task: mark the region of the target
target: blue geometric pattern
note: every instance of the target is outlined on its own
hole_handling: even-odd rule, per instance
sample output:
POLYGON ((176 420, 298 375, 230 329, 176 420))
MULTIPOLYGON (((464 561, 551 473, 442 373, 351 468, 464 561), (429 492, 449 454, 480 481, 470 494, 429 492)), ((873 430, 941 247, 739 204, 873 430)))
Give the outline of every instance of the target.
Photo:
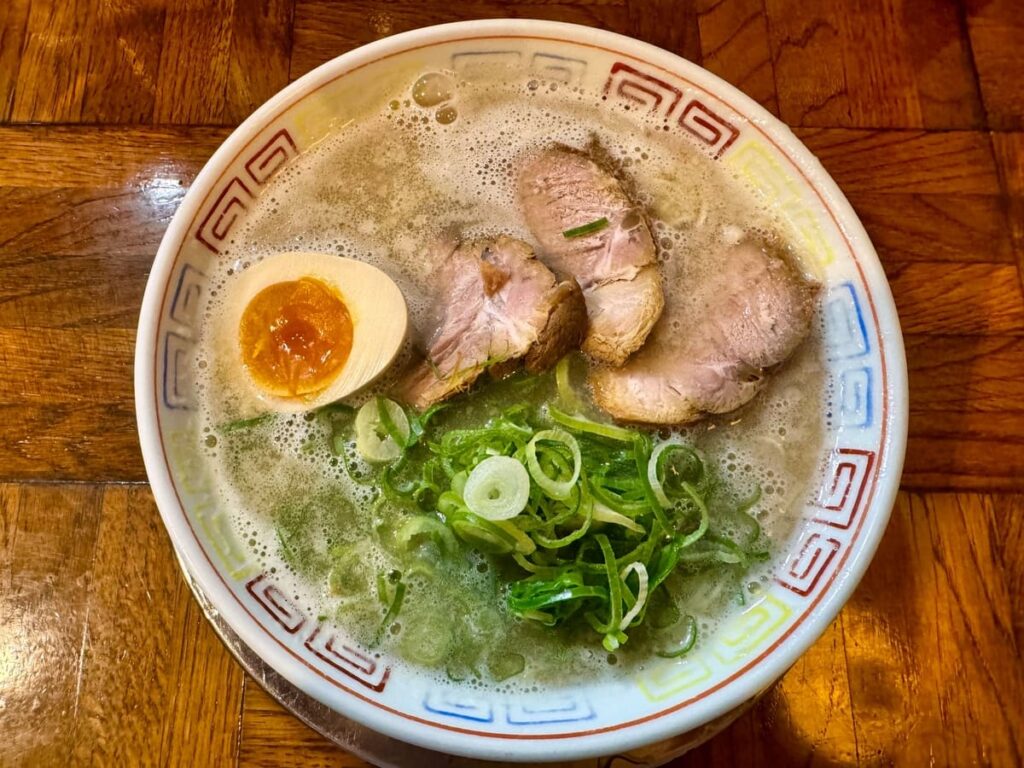
POLYGON ((835 287, 831 292, 825 304, 826 340, 830 360, 837 360, 861 357, 870 352, 870 343, 857 292, 852 282, 845 282, 835 287))
POLYGON ((423 701, 423 708, 431 713, 461 720, 485 723, 496 722, 496 711, 503 711, 505 723, 515 726, 539 726, 590 720, 596 717, 596 710, 586 699, 573 695, 556 698, 537 697, 533 701, 513 698, 496 704, 483 698, 467 697, 463 692, 434 689, 427 693, 423 701))
POLYGON ((190 399, 188 381, 188 356, 191 349, 192 343, 185 337, 173 332, 167 332, 164 342, 163 379, 163 402, 168 409, 190 410, 190 399))
POLYGON ((449 693, 435 689, 429 692, 423 701, 423 705, 426 710, 433 713, 470 721, 490 723, 494 720, 493 707, 489 702, 473 699, 463 699, 455 700, 449 693))
POLYGON ((839 374, 839 426, 864 428, 873 425, 873 373, 871 367, 857 367, 844 370, 839 374))
POLYGON ((577 722, 592 719, 596 716, 594 709, 586 700, 572 695, 561 700, 545 700, 543 704, 537 705, 531 705, 519 702, 509 704, 507 710, 507 722, 512 725, 539 725, 557 723, 577 722))
POLYGON ((186 262, 182 266, 171 303, 170 312, 170 318, 176 322, 187 327, 192 328, 202 292, 202 285, 206 277, 202 272, 186 262))

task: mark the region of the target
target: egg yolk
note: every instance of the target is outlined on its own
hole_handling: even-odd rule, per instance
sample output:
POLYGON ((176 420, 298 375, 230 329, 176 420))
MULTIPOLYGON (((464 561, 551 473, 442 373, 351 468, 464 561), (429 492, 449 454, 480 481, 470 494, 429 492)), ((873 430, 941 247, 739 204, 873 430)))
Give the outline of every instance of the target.
POLYGON ((320 280, 310 277, 303 277, 295 281, 280 282, 266 287, 253 297, 244 310, 240 321, 239 336, 243 359, 256 382, 271 394, 291 397, 315 394, 328 386, 345 365, 351 350, 353 338, 353 325, 349 311, 339 294, 320 280))

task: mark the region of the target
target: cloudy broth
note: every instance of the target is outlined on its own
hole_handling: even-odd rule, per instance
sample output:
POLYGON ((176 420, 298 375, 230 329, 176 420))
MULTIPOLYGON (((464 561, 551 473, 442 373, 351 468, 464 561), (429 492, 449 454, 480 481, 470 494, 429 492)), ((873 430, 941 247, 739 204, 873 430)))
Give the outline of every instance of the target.
MULTIPOLYGON (((659 323, 682 329, 697 316, 686 288, 706 278, 725 245, 750 235, 771 239, 799 265, 802 259, 783 226, 752 192, 685 138, 585 91, 532 79, 466 83, 441 75, 382 102, 379 109, 339 128, 282 169, 255 202, 211 278, 212 289, 196 369, 204 430, 202 443, 238 535, 260 563, 308 613, 345 628, 358 642, 438 670, 438 674, 483 685, 529 686, 541 681, 643 666, 662 642, 655 632, 636 632, 621 650, 609 655, 589 634, 551 629, 511 618, 504 609, 503 586, 510 568, 466 547, 457 557, 401 576, 406 592, 398 617, 380 632, 385 607, 378 594, 392 590, 399 571, 389 536, 408 513, 380 497, 351 447, 335 456, 326 419, 299 414, 274 416, 245 429, 223 431, 224 423, 259 415, 259 408, 220 348, 223 287, 235 273, 271 254, 296 250, 328 252, 368 261, 389 274, 404 291, 413 332, 391 371, 401 371, 438 327, 430 279, 447 245, 456 239, 507 234, 532 242, 515 197, 516 172, 523 157, 554 142, 590 149, 622 179, 630 195, 646 209, 665 278, 666 310, 659 323), (329 549, 358 563, 350 584, 331 584, 329 549), (524 670, 501 669, 502 659, 522 655, 524 670)), ((799 511, 813 483, 825 430, 826 386, 818 320, 809 338, 749 406, 681 430, 654 432, 656 439, 681 438, 697 447, 721 476, 726 497, 740 498, 759 488, 762 496, 752 512, 761 524, 766 548, 775 556, 799 519, 799 511)), ((673 578, 672 594, 681 611, 696 616, 704 637, 744 600, 755 598, 771 576, 775 558, 744 573, 673 578)), ((551 375, 482 385, 477 393, 457 400, 438 422, 438 429, 479 423, 517 399, 540 406, 555 394, 551 375)), ((350 400, 354 406, 393 387, 397 373, 388 372, 372 389, 350 400)), ((577 375, 580 392, 585 396, 584 376, 577 375)))

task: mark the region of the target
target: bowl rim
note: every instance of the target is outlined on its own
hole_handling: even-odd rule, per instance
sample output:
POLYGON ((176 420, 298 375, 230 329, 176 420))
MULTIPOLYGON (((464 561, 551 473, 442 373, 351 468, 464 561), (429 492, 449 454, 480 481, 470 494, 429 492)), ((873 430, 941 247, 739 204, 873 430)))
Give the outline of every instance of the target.
POLYGON ((177 256, 195 218, 228 167, 276 116, 327 83, 387 57, 438 44, 464 40, 524 38, 568 42, 640 59, 680 80, 690 79, 744 117, 793 162, 836 223, 864 283, 879 338, 879 355, 883 370, 882 392, 890 405, 880 424, 881 437, 874 485, 857 533, 834 577, 791 631, 767 648, 758 659, 700 696, 701 701, 689 699, 658 709, 646 717, 593 730, 560 735, 532 734, 525 738, 472 731, 380 709, 380 705, 352 699, 329 704, 347 716, 389 736, 435 750, 491 759, 520 760, 586 758, 638 747, 694 729, 730 711, 775 682, 828 627, 860 581, 883 535, 898 489, 906 445, 908 401, 906 364, 899 321, 882 266, 856 213, 820 162, 781 121, 739 90, 694 63, 648 43, 605 30, 559 22, 525 19, 497 19, 449 23, 408 31, 351 50, 315 68, 272 96, 226 138, 195 178, 164 235, 152 267, 141 307, 135 353, 135 404, 144 463, 161 518, 190 573, 238 636, 288 679, 311 696, 309 671, 282 646, 277 647, 234 598, 224 578, 199 544, 173 484, 160 435, 155 376, 159 346, 157 335, 167 286, 177 256))

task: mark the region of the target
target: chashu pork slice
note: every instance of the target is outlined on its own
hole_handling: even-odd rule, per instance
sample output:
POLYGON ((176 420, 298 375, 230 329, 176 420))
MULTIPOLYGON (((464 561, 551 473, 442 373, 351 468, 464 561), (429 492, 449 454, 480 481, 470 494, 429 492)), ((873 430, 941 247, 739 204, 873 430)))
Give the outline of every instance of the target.
POLYGON ((548 268, 535 258, 532 248, 522 241, 504 236, 461 243, 439 267, 437 276, 444 316, 428 348, 427 359, 405 378, 399 393, 411 405, 422 409, 468 388, 488 368, 507 372, 522 360, 532 373, 547 369, 570 350, 578 348, 586 329, 586 312, 581 291, 574 280, 559 282, 548 268))
POLYGON ((661 322, 642 349, 622 368, 594 368, 589 378, 597 405, 619 420, 654 424, 685 424, 708 414, 727 413, 750 401, 764 384, 769 369, 786 361, 808 334, 812 322, 817 286, 804 279, 787 261, 756 242, 745 241, 724 250, 721 267, 696 289, 692 305, 698 309, 688 324, 661 322))
POLYGON ((518 179, 518 198, 528 226, 541 247, 541 257, 559 274, 574 277, 583 291, 590 323, 582 348, 594 360, 620 366, 628 356, 642 346, 664 307, 661 274, 651 233, 640 209, 630 200, 615 177, 582 152, 557 145, 533 155, 523 164, 518 179), (567 238, 563 233, 607 218, 608 225, 589 234, 567 238))

